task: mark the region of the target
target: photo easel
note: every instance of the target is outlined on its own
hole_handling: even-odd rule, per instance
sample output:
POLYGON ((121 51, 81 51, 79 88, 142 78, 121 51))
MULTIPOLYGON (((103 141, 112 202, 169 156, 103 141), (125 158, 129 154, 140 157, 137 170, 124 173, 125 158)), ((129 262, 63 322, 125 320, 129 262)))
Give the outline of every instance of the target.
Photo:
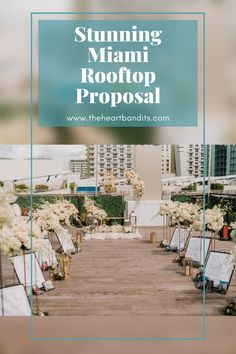
POLYGON ((68 230, 64 229, 62 232, 58 233, 56 233, 57 238, 60 245, 60 247, 59 252, 60 250, 64 253, 72 253, 72 254, 76 252, 76 250, 71 238, 68 233, 68 230))
POLYGON ((171 237, 169 245, 169 250, 172 251, 180 252, 184 250, 186 246, 190 233, 186 227, 175 227, 175 228, 171 237))
POLYGON ((31 310, 30 306, 24 286, 21 284, 17 284, 19 285, 14 285, 2 288, 0 288, 0 316, 31 316, 31 310))
POLYGON ((218 292, 225 293, 227 292, 231 282, 235 266, 234 259, 230 253, 227 252, 212 251, 211 250, 206 264, 205 271, 205 279, 207 283, 212 282, 212 290, 218 292))
POLYGON ((196 267, 202 266, 205 264, 207 257, 209 253, 211 242, 211 238, 207 237, 204 238, 200 236, 191 236, 187 245, 185 256, 191 258, 193 262, 193 267, 198 268, 196 267))

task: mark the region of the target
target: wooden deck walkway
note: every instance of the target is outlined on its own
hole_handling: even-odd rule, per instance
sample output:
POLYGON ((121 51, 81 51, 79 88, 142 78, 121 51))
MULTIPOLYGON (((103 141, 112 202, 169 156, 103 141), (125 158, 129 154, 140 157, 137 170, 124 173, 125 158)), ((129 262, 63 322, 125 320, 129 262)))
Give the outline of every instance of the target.
MULTIPOLYGON (((148 242, 149 229, 144 229, 140 232, 147 237, 143 240, 96 240, 84 241, 82 245, 82 252, 73 256, 71 264, 71 275, 67 280, 55 282, 56 289, 38 297, 41 310, 49 311, 49 315, 157 315, 202 315, 202 292, 195 288, 193 281, 189 278, 182 275, 180 266, 172 262, 176 255, 157 248, 148 242)), ((225 302, 225 295, 215 293, 207 294, 206 309, 207 315, 220 315, 225 302)), ((232 242, 216 242, 216 250, 222 250, 229 251, 232 247, 232 242)), ((236 295, 236 275, 235 273, 227 295, 236 295)))
MULTIPOLYGON (((176 253, 169 253, 148 242, 150 229, 139 229, 145 240, 91 240, 82 242, 82 253, 73 255, 71 263, 71 272, 70 277, 63 281, 54 281, 56 289, 38 296, 38 303, 41 310, 48 311, 50 316, 59 315, 160 315, 202 315, 202 292, 196 288, 191 278, 183 276, 181 267, 172 261, 176 257, 176 253)), ((225 302, 225 295, 215 293, 206 295, 206 315, 221 315, 225 302)), ((3 285, 13 284, 13 270, 9 261, 2 257, 3 285)), ((224 242, 216 241, 216 250, 230 251, 233 246, 232 242, 224 242)), ((227 296, 236 295, 236 273, 235 271, 227 296)), ((46 279, 49 272, 45 272, 46 279)), ((157 233, 161 235, 160 228, 157 233)))

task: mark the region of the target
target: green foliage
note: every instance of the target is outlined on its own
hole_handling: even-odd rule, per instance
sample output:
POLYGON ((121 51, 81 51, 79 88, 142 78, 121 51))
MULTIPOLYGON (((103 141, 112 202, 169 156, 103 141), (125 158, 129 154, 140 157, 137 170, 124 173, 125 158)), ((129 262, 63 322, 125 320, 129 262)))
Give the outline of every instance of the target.
POLYGON ((124 215, 125 203, 122 197, 123 196, 117 196, 101 195, 103 196, 98 196, 95 200, 97 204, 107 212, 108 216, 113 217, 123 217, 124 215))
POLYGON ((14 187, 17 192, 27 192, 28 190, 28 188, 26 184, 15 184, 14 187))
MULTIPOLYGON (((91 197, 99 207, 103 208, 107 213, 109 217, 123 217, 125 207, 125 203, 122 196, 98 195, 100 196, 95 196, 91 197)), ((75 207, 79 210, 79 214, 85 213, 84 206, 84 196, 65 196, 49 195, 41 196, 33 195, 33 209, 37 209, 40 205, 46 202, 46 201, 50 203, 55 203, 60 200, 64 199, 68 200, 75 205, 75 207)), ((18 196, 17 202, 21 208, 30 208, 30 196, 18 196)))
MULTIPOLYGON (((33 195, 32 198, 32 205, 33 209, 36 209, 40 207, 40 205, 44 204, 45 202, 54 203, 58 202, 58 201, 63 199, 70 200, 70 202, 74 204, 77 208, 78 203, 77 202, 77 197, 70 197, 64 196, 66 197, 54 195, 41 196, 39 195, 33 195)), ((30 206, 30 196, 19 196, 17 200, 17 202, 21 208, 29 208, 30 206)))
POLYGON ((191 199, 190 196, 184 195, 173 195, 171 198, 172 201, 177 202, 190 202, 191 199))
POLYGON ((73 191, 74 191, 76 186, 75 182, 71 182, 69 185, 70 190, 73 191))
POLYGON ((41 184, 39 184, 35 186, 35 190, 38 191, 36 190, 44 191, 48 191, 48 189, 49 189, 47 185, 41 184))
POLYGON ((0 187, 4 187, 4 182, 0 180, 0 187))
MULTIPOLYGON (((96 202, 94 203, 101 208, 105 210, 109 217, 123 217, 124 213, 125 205, 125 203, 122 197, 123 196, 98 195, 100 196, 93 196, 89 197, 96 202)), ((80 213, 85 213, 84 204, 84 197, 80 196, 78 198, 78 209, 80 213)))
POLYGON ((236 222, 236 212, 229 211, 228 215, 229 219, 229 224, 236 222))
POLYGON ((224 185, 220 183, 212 183, 211 185, 211 189, 214 190, 219 190, 223 191, 224 189, 224 185))
POLYGON ((196 192, 197 190, 197 185, 198 184, 195 183, 191 184, 186 187, 182 188, 182 191, 191 191, 196 192))

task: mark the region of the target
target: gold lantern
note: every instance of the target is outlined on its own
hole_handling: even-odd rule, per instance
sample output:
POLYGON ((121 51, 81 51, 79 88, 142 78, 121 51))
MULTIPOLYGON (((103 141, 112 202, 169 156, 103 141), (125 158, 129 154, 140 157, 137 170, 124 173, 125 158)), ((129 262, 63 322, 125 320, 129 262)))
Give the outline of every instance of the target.
POLYGON ((186 276, 192 276, 193 272, 193 261, 191 257, 185 257, 183 260, 182 267, 183 275, 186 276))
POLYGON ((66 279, 69 275, 69 272, 70 258, 67 254, 64 254, 62 258, 62 262, 63 272, 65 276, 66 279))
POLYGON ((78 232, 77 237, 77 243, 78 245, 82 243, 82 236, 80 232, 78 232))
POLYGON ((157 233, 155 232, 151 232, 150 235, 150 242, 153 244, 157 243, 157 233))
POLYGON ((134 211, 132 211, 129 216, 130 225, 132 228, 132 232, 136 232, 137 226, 137 216, 134 211))

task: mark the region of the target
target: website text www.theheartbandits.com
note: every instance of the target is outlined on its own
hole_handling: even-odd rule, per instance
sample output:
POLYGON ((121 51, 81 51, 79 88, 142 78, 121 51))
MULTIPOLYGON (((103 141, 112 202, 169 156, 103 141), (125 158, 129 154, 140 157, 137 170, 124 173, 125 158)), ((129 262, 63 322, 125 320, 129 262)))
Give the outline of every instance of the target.
POLYGON ((74 115, 66 117, 67 121, 73 123, 78 122, 132 122, 154 122, 165 123, 170 121, 172 119, 168 116, 160 115, 153 115, 153 116, 138 114, 140 115, 135 115, 133 116, 121 114, 116 116, 110 115, 106 115, 102 114, 98 115, 93 114, 89 114, 88 116, 84 115, 78 116, 74 116, 74 115))

